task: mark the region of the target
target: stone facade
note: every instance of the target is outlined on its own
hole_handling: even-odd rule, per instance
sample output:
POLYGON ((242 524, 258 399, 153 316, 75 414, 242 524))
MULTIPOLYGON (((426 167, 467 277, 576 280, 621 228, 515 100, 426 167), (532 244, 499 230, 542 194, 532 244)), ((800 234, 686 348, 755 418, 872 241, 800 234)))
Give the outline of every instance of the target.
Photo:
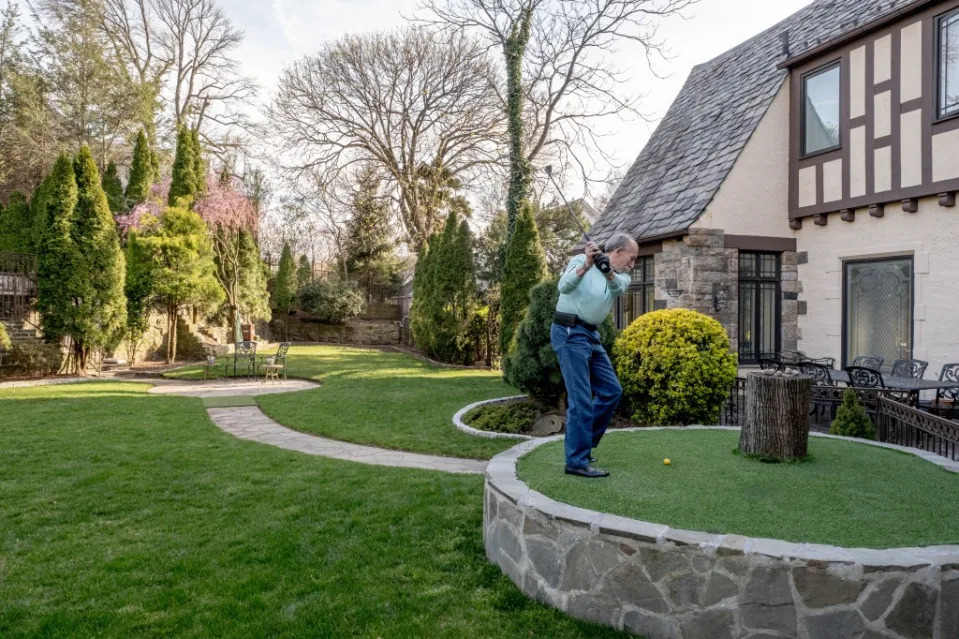
MULTIPOLYGON (((690 228, 688 234, 679 239, 665 241, 661 252, 654 256, 657 307, 692 309, 715 318, 727 329, 733 351, 738 351, 739 317, 739 277, 739 250, 725 248, 725 234, 722 229, 690 228), (717 311, 715 307, 716 294, 721 287, 726 290, 726 304, 723 310, 717 311)), ((798 277, 796 252, 781 252, 781 350, 796 350, 799 336, 798 326, 799 294, 803 289, 798 277)))
POLYGON ((332 325, 303 321, 291 315, 285 330, 282 321, 274 320, 271 324, 272 333, 277 340, 287 335, 288 341, 299 341, 365 345, 396 345, 400 343, 398 322, 394 321, 372 321, 356 319, 349 320, 343 325, 332 325))
MULTIPOLYGON (((658 639, 751 639, 792 637, 802 639, 951 639, 959 637, 959 546, 876 550, 843 548, 686 531, 561 504, 534 491, 515 477, 515 462, 520 456, 549 439, 523 443, 493 459, 487 468, 484 508, 484 541, 488 557, 527 595, 578 617, 658 639)), ((943 466, 957 473, 959 464, 942 459, 943 466)))

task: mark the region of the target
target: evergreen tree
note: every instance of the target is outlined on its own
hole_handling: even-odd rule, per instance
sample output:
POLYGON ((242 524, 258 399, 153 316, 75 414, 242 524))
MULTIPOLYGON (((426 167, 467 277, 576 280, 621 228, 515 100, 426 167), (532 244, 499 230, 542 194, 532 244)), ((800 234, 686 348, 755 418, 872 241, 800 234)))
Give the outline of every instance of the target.
POLYGON ((175 157, 172 168, 171 184, 168 196, 168 205, 177 206, 177 199, 184 198, 187 205, 191 205, 196 195, 196 161, 194 157, 194 148, 191 131, 182 125, 178 130, 175 157))
POLYGON ((206 193, 206 183, 207 169, 199 137, 198 128, 193 128, 190 132, 190 139, 192 147, 194 179, 195 179, 194 193, 195 197, 199 197, 206 193))
POLYGON ((74 363, 79 373, 85 369, 91 349, 100 348, 112 349, 122 340, 126 319, 126 299, 124 294, 125 262, 114 219, 110 211, 93 155, 85 144, 80 150, 74 162, 77 191, 77 202, 72 221, 71 236, 77 252, 75 314, 74 323, 71 329, 74 347, 74 363))
POLYGON ((76 179, 72 162, 65 153, 61 153, 44 182, 46 186, 42 209, 35 212, 48 222, 38 240, 37 306, 44 335, 48 341, 57 342, 71 333, 75 296, 75 281, 80 275, 76 268, 78 257, 71 232, 78 194, 76 179))
POLYGON ((291 249, 287 241, 284 245, 278 266, 273 294, 273 306, 284 318, 293 307, 295 299, 297 286, 295 268, 291 249))
POLYGON ((7 206, 0 213, 0 251, 22 252, 26 253, 35 251, 35 244, 33 240, 33 223, 31 209, 23 195, 15 190, 10 196, 7 206))
POLYGON ((167 362, 176 362, 177 346, 177 319, 180 309, 188 305, 213 308, 223 300, 224 294, 216 275, 212 245, 206 225, 198 215, 182 207, 167 207, 159 218, 150 219, 144 226, 142 235, 138 240, 152 260, 153 289, 157 298, 164 305, 167 315, 167 362))
POLYGON ((414 272, 413 285, 413 294, 410 315, 411 329, 416 346, 424 351, 429 351, 431 347, 430 306, 433 302, 435 297, 433 293, 433 276, 434 248, 439 246, 439 237, 435 232, 420 248, 414 272))
POLYGON ((239 255, 240 259, 240 271, 238 305, 239 312, 249 320, 270 320, 269 294, 267 290, 267 274, 259 250, 252 233, 241 231, 238 236, 240 245, 239 255))
POLYGON ((312 265, 306 254, 301 254, 299 260, 297 270, 297 286, 298 290, 312 282, 313 278, 313 272, 312 265))
POLYGON ((131 363, 135 363, 137 350, 149 326, 149 313, 154 300, 154 276, 152 259, 146 246, 140 241, 136 230, 131 229, 127 237, 126 256, 127 272, 124 290, 127 301, 126 339, 128 344, 128 355, 131 363))
POLYGON ((529 291, 544 278, 546 269, 545 258, 531 206, 526 202, 521 210, 513 233, 509 241, 503 272, 500 312, 501 316, 500 343, 501 353, 508 353, 515 329, 522 318, 529 303, 529 291))
POLYGON ((120 180, 115 162, 110 161, 102 178, 101 185, 107 198, 109 208, 111 212, 116 213, 125 210, 123 186, 120 180))
POLYGON ((399 262, 396 256, 390 223, 388 200, 380 194, 380 181, 372 171, 363 171, 359 177, 356 192, 352 198, 350 218, 347 225, 346 240, 344 249, 347 271, 354 279, 368 285, 390 282, 399 270, 399 262))
POLYGON ((145 201, 149 193, 149 190, 155 176, 151 153, 145 132, 141 129, 138 134, 133 152, 133 156, 125 195, 128 206, 132 207, 145 201))
POLYGON ((876 431, 873 423, 866 412, 855 391, 851 389, 846 389, 843 394, 842 402, 836 412, 836 416, 829 429, 830 434, 852 437, 856 437, 873 440, 876 438, 876 431))
POLYGON ((51 170, 35 189, 29 204, 32 229, 30 237, 30 242, 33 252, 39 254, 40 246, 43 241, 51 223, 49 215, 50 210, 48 198, 51 191, 51 186, 53 171, 51 170))

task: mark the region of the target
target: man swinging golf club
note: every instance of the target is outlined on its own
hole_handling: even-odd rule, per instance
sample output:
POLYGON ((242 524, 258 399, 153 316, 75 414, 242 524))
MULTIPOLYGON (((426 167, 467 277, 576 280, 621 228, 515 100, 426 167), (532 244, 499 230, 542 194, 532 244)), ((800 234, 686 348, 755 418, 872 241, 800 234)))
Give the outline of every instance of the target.
POLYGON ((610 313, 614 300, 626 291, 631 281, 629 273, 638 255, 638 246, 630 236, 624 233, 615 233, 607 242, 605 256, 593 241, 587 242, 584 254, 573 257, 558 284, 560 295, 551 329, 551 346, 557 355, 567 392, 568 407, 565 436, 566 473, 590 478, 607 477, 609 472, 592 467, 592 450, 597 447, 613 416, 622 394, 622 389, 609 358, 600 341, 598 327, 610 313))

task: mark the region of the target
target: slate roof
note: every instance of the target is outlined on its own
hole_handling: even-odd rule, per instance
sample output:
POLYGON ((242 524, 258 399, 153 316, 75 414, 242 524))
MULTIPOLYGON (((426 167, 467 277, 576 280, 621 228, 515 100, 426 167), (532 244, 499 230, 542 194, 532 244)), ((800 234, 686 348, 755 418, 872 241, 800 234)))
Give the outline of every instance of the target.
POLYGON ((590 234, 600 242, 617 230, 628 232, 641 240, 682 233, 702 214, 728 173, 786 78, 787 71, 776 67, 785 60, 782 34, 788 32, 790 57, 794 57, 913 3, 918 0, 817 0, 783 21, 708 62, 694 67, 677 97, 614 193, 600 219, 591 227, 590 234))

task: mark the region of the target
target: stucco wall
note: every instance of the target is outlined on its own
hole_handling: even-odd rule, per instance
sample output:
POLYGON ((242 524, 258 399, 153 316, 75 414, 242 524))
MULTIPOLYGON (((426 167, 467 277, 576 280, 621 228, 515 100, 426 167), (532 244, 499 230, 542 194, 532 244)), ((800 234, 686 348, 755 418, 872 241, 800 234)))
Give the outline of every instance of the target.
POLYGON ((811 355, 841 358, 843 261, 905 255, 914 257, 914 322, 913 357, 931 362, 926 377, 937 376, 943 363, 959 361, 959 333, 956 329, 959 306, 959 267, 955 258, 959 253, 959 208, 941 208, 936 198, 923 198, 919 204, 919 211, 914 214, 904 213, 898 205, 886 206, 884 218, 873 218, 864 210, 857 210, 854 223, 843 222, 835 215, 829 216, 827 226, 822 227, 807 223, 796 233, 798 254, 806 253, 806 262, 798 266, 802 289, 798 299, 806 305, 806 314, 799 316, 799 348, 811 355))
POLYGON ((789 84, 784 83, 715 196, 693 228, 723 229, 726 234, 764 236, 793 237, 794 233, 788 226, 788 216, 789 84))

